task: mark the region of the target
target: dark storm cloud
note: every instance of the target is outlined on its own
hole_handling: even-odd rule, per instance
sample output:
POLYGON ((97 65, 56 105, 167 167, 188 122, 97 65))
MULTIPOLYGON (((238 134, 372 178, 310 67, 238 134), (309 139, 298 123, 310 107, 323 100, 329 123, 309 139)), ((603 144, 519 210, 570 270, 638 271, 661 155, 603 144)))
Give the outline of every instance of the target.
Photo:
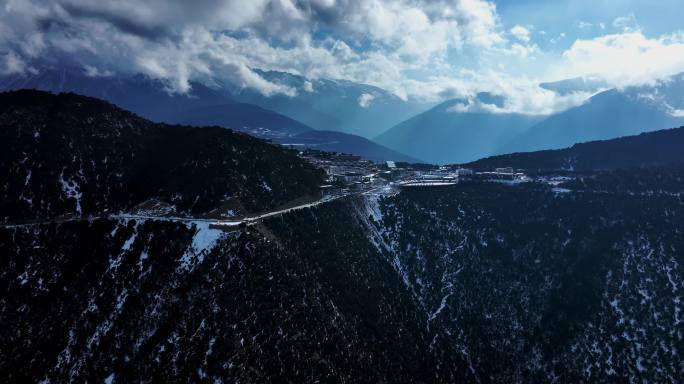
POLYGON ((529 88, 526 81, 499 76, 494 72, 484 74, 454 71, 449 59, 458 56, 462 47, 471 46, 471 52, 486 52, 492 57, 508 54, 505 37, 499 25, 494 3, 484 0, 112 0, 4 0, 0 12, 0 74, 28 75, 39 72, 42 63, 80 67, 88 74, 140 73, 164 82, 171 92, 189 92, 192 81, 215 85, 253 89, 267 95, 315 91, 315 79, 340 79, 377 86, 404 98, 412 97, 434 101, 450 97, 468 98, 483 90, 532 96, 521 105, 537 105, 549 99, 546 94, 517 92, 518 88, 529 88), (308 77, 304 88, 264 78, 256 69, 291 73, 308 77))
POLYGON ((81 18, 102 21, 108 23, 123 32, 149 39, 158 39, 172 35, 172 30, 163 26, 156 24, 151 25, 143 21, 136 20, 133 16, 135 11, 121 12, 112 12, 105 10, 101 10, 94 7, 68 3, 61 5, 70 16, 76 19, 81 18))

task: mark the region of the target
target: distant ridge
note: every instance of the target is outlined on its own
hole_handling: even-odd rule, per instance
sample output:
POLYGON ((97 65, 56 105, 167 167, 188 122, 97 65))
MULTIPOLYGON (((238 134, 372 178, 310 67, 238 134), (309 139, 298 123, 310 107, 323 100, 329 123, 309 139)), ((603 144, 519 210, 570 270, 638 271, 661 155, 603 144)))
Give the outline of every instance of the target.
MULTIPOLYGON (((461 106, 467 106, 470 101, 454 99, 445 102, 431 109, 409 119, 391 128, 376 138, 375 141, 389 148, 423 160, 432 163, 444 164, 470 161, 485 156, 504 153, 498 150, 502 145, 523 132, 544 117, 509 113, 492 113, 480 110, 476 106, 473 111, 461 112, 456 109, 461 106)), ((500 99, 484 93, 478 95, 477 103, 492 104, 503 103, 500 99)))
MULTIPOLYGON (((308 147, 323 150, 349 153, 375 161, 393 160, 412 161, 416 159, 384 147, 360 136, 340 132, 331 139, 333 133, 315 133, 312 127, 288 116, 292 115, 274 111, 267 108, 271 105, 287 112, 290 106, 296 106, 297 113, 313 118, 317 113, 311 104, 307 112, 306 100, 321 104, 326 97, 333 98, 326 102, 326 108, 334 108, 335 99, 354 92, 372 92, 385 95, 379 89, 346 82, 320 81, 321 94, 293 100, 289 97, 267 98, 248 92, 240 93, 236 99, 229 94, 229 89, 213 88, 191 81, 191 89, 188 94, 167 93, 163 83, 143 75, 101 76, 89 76, 81 69, 72 67, 66 68, 47 68, 43 69, 36 75, 21 76, 15 75, 0 77, 0 90, 35 89, 54 93, 71 92, 108 101, 154 122, 200 126, 219 126, 247 133, 255 137, 280 142, 305 142, 308 147), (261 101, 259 105, 249 103, 250 97, 257 101, 261 101), (308 133, 296 139, 294 137, 303 133, 308 133)), ((368 121, 404 102, 386 95, 386 99, 376 101, 379 109, 371 111, 361 108, 364 116, 357 116, 368 121)), ((270 76, 280 76, 282 81, 304 81, 302 77, 272 72, 270 76)), ((353 120, 345 123, 354 125, 353 120)))
POLYGON ((256 137, 269 139, 296 135, 305 132, 312 131, 311 127, 285 116, 252 104, 238 103, 230 103, 196 108, 179 112, 171 119, 176 123, 199 126, 220 126, 247 133, 256 137))
POLYGON ((200 108, 179 113, 177 120, 179 123, 200 126, 214 125, 241 131, 256 137, 270 140, 275 143, 292 146, 294 148, 309 148, 332 152, 337 152, 353 154, 375 162, 380 162, 390 160, 409 162, 420 162, 416 158, 394 151, 363 137, 347 133, 331 131, 319 131, 281 114, 250 104, 227 104, 200 108))
POLYGON ((511 167, 533 171, 548 171, 557 170, 580 171, 609 170, 623 168, 658 166, 684 162, 684 127, 642 133, 635 136, 628 136, 615 139, 589 142, 577 144, 565 149, 518 153, 489 157, 464 165, 478 169, 502 167, 511 167))
POLYGON ((551 116, 531 127, 499 148, 498 153, 505 153, 564 148, 580 142, 611 139, 684 125, 684 75, 680 74, 671 77, 668 81, 652 85, 629 87, 621 90, 612 89, 596 94, 581 105, 551 116))
POLYGON ((293 145, 294 149, 299 146, 333 152, 347 153, 354 154, 375 162, 381 162, 390 160, 402 162, 415 163, 421 163, 421 160, 390 149, 360 136, 343 133, 344 132, 310 130, 295 136, 274 140, 279 143, 293 145))

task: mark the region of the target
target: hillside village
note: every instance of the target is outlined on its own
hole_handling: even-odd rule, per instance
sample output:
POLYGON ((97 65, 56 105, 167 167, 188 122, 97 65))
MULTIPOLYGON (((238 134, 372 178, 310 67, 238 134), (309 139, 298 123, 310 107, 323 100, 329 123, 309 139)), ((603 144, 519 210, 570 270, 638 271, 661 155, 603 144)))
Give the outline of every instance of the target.
POLYGON ((492 181, 514 183, 531 180, 526 174, 510 167, 501 167, 490 170, 482 171, 465 168, 458 165, 444 166, 439 166, 427 164, 413 164, 401 162, 387 161, 380 163, 374 163, 354 155, 327 152, 312 150, 307 150, 299 153, 301 157, 315 166, 325 171, 327 175, 326 183, 320 187, 325 195, 331 195, 335 196, 378 189, 385 187, 396 189, 418 187, 438 187, 454 185, 460 181, 467 180, 492 181))

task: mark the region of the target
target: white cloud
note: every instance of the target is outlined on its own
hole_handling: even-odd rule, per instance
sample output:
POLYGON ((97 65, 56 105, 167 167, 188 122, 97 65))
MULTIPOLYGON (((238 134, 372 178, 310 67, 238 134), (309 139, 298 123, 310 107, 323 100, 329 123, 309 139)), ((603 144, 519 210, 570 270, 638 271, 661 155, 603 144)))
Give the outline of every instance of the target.
POLYGON ((496 12, 496 7, 492 2, 479 0, 461 0, 456 2, 456 7, 451 13, 455 15, 458 22, 466 26, 464 33, 472 42, 482 47, 490 47, 503 42, 503 38, 496 30, 498 22, 498 16, 496 12))
POLYGON ((579 105, 586 101, 593 94, 586 92, 580 92, 562 95, 540 87, 537 79, 524 76, 512 76, 507 73, 487 70, 479 72, 463 70, 459 72, 458 77, 446 77, 438 76, 430 78, 423 82, 413 84, 412 93, 421 97, 434 100, 437 94, 442 99, 459 99, 452 107, 450 111, 459 112, 487 111, 494 113, 519 113, 533 115, 547 115, 579 105), (503 105, 483 104, 476 99, 479 92, 486 92, 504 99, 503 105), (469 103, 463 103, 466 99, 469 103))
POLYGON ((471 104, 462 102, 463 101, 458 101, 451 106, 452 107, 447 108, 447 112, 462 113, 466 113, 468 112, 475 111, 471 108, 471 104))
POLYGON ((521 41, 526 43, 530 41, 530 30, 520 25, 517 25, 510 29, 510 33, 517 39, 521 41))
POLYGON ((11 51, 0 55, 0 75, 12 75, 17 74, 22 75, 28 72, 35 72, 19 55, 11 51))
MULTIPOLYGON (((449 97, 471 98, 482 90, 506 97, 506 105, 495 110, 536 114, 546 114, 581 103, 586 94, 559 96, 538 86, 539 80, 558 79, 595 74, 618 86, 650 82, 684 70, 684 39, 680 33, 650 39, 642 34, 633 15, 616 19, 613 24, 621 32, 586 40, 577 40, 561 55, 554 50, 546 52, 532 42, 532 26, 525 23, 504 31, 494 2, 482 0, 198 0, 191 2, 184 0, 103 0, 97 3, 90 0, 7 0, 0 8, 0 73, 31 74, 40 62, 80 65, 91 76, 111 75, 121 72, 140 72, 164 81, 170 92, 188 92, 193 81, 257 90, 265 95, 286 94, 315 91, 315 80, 322 78, 343 79, 384 88, 402 98, 433 102, 449 97), (301 75, 309 79, 298 88, 264 79, 256 69, 279 71, 301 75), (541 66, 552 69, 536 71, 541 66)), ((559 47, 566 35, 541 32, 547 41, 559 47)), ((371 105, 372 97, 359 97, 359 104, 371 105)))
POLYGON ((8 0, 0 10, 0 52, 14 52, 13 56, 6 56, 4 70, 17 72, 18 65, 35 59, 59 61, 95 68, 102 73, 129 71, 138 71, 165 81, 172 92, 188 92, 191 81, 215 77, 242 87, 253 87, 267 95, 278 93, 294 94, 294 90, 262 79, 253 69, 272 69, 301 74, 314 78, 326 76, 388 85, 400 95, 407 95, 396 82, 405 72, 422 66, 442 68, 449 51, 471 46, 487 49, 505 42, 500 34, 496 9, 493 3, 483 0, 371 0, 365 1, 305 0, 201 0, 190 2, 183 0, 104 0, 96 3, 91 0, 57 0, 47 3, 40 0, 8 0), (322 39, 314 33, 323 26, 331 35, 322 39))
POLYGON ((509 49, 502 50, 503 52, 522 58, 529 58, 534 54, 540 52, 539 47, 533 44, 527 44, 525 45, 517 43, 513 43, 509 49))
POLYGON ((358 101, 359 105, 363 108, 368 108, 371 104, 375 98, 375 96, 371 94, 365 93, 364 93, 359 96, 358 101))
POLYGON ((563 53, 563 59, 559 66, 558 78, 565 77, 567 78, 591 74, 600 76, 613 85, 619 87, 653 83, 659 79, 663 79, 680 72, 684 71, 684 34, 665 35, 657 38, 648 38, 640 31, 636 31, 602 36, 588 40, 576 40, 570 48, 563 53))
POLYGON ((672 108, 669 112, 671 116, 679 118, 684 117, 684 110, 680 109, 676 109, 672 108))

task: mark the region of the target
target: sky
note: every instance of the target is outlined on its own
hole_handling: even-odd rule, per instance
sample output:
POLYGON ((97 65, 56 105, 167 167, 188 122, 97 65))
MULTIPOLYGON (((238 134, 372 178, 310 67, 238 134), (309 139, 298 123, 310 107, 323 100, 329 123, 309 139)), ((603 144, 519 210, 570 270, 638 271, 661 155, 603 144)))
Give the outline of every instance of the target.
POLYGON ((79 66, 90 76, 113 76, 126 73, 142 73, 165 82, 169 92, 190 93, 193 80, 207 84, 230 83, 269 95, 283 94, 291 96, 316 89, 298 89, 261 78, 257 69, 289 72, 312 79, 343 79, 381 87, 404 99, 431 102, 488 92, 506 97, 505 111, 544 115, 581 103, 589 95, 582 93, 559 95, 538 86, 540 82, 580 77, 597 77, 611 87, 652 84, 684 70, 684 27, 678 19, 684 12, 682 0, 547 0, 203 0, 0 0, 0 74, 26 76, 37 73, 47 65, 79 66))

